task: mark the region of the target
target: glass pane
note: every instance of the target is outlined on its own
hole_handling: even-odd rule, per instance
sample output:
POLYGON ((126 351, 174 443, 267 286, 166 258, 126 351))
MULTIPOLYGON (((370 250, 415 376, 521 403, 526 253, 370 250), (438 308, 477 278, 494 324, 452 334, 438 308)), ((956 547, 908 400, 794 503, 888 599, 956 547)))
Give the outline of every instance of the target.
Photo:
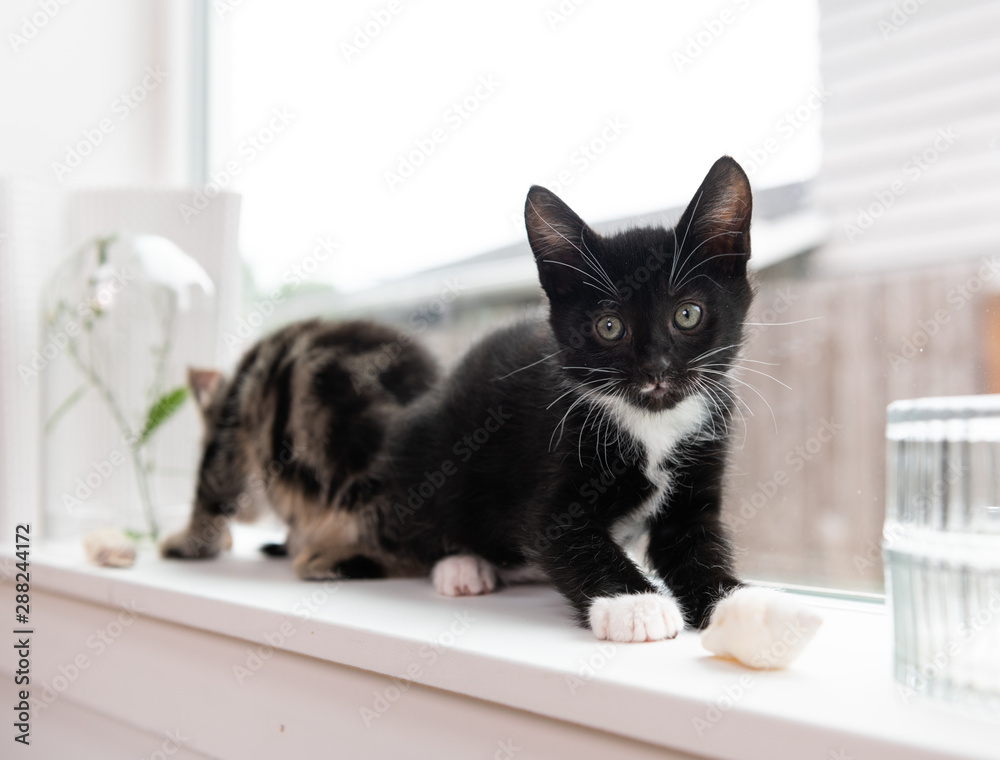
POLYGON ((714 159, 728 152, 747 170, 755 191, 754 253, 758 291, 736 389, 741 397, 730 467, 727 512, 742 575, 779 582, 869 592, 882 590, 881 536, 885 487, 885 407, 893 399, 992 392, 1000 386, 997 308, 1000 172, 997 132, 1000 84, 995 42, 1000 26, 1000 3, 894 4, 871 2, 668 4, 507 3, 488 7, 443 1, 427 4, 246 5, 216 20, 216 109, 212 166, 237 168, 226 180, 246 198, 242 246, 261 295, 283 285, 282 302, 261 329, 307 314, 374 315, 417 330, 442 355, 453 360, 490 327, 542 308, 520 213, 530 184, 546 184, 596 227, 674 222, 714 159), (298 268, 325 235, 338 243, 337 253, 311 272, 307 289, 298 268))

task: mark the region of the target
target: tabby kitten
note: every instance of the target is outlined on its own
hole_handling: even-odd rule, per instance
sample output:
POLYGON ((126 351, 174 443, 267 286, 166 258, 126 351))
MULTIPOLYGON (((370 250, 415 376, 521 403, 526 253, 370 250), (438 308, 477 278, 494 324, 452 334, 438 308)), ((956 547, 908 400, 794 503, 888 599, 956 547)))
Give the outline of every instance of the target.
POLYGON ((532 186, 525 207, 527 232, 549 306, 548 320, 529 321, 495 332, 473 347, 442 384, 413 404, 397 419, 388 449, 386 478, 391 485, 380 528, 386 547, 433 567, 432 579, 440 594, 461 595, 491 592, 500 581, 539 577, 552 582, 598 638, 625 642, 673 638, 685 624, 699 629, 727 617, 754 650, 742 657, 748 662, 782 630, 781 621, 795 615, 777 593, 746 589, 733 572, 731 552, 720 518, 727 443, 736 396, 730 379, 742 346, 744 321, 754 293, 747 274, 752 200, 748 178, 733 158, 723 157, 713 166, 675 228, 629 229, 612 236, 598 235, 552 192, 532 186))
POLYGON ((206 430, 191 522, 186 530, 167 539, 160 548, 164 557, 199 558, 215 556, 229 542, 228 522, 231 517, 254 518, 261 504, 268 504, 288 524, 287 544, 264 547, 269 554, 292 554, 297 575, 305 579, 413 574, 414 570, 383 551, 375 537, 376 522, 369 508, 379 488, 369 475, 382 448, 387 427, 400 410, 424 393, 437 378, 437 365, 423 348, 389 327, 366 321, 334 323, 315 320, 293 324, 258 342, 243 357, 231 381, 212 371, 191 371, 190 386, 202 412, 206 430))

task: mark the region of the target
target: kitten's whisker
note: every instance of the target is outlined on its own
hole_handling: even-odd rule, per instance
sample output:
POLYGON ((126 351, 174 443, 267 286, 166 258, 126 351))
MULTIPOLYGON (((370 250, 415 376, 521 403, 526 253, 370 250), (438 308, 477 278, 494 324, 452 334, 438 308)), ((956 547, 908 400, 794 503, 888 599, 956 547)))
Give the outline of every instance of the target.
POLYGON ((720 401, 715 391, 700 381, 700 378, 695 378, 695 387, 707 397, 716 413, 712 415, 712 420, 713 438, 719 437, 716 425, 716 420, 721 420, 723 424, 727 437, 729 432, 724 405, 720 401))
POLYGON ((716 348, 708 351, 696 357, 689 362, 693 365, 703 359, 707 358, 715 354, 725 350, 738 347, 741 344, 735 343, 716 348))
POLYGON ((699 375, 698 379, 710 384, 715 387, 720 391, 726 394, 727 397, 736 402, 736 409, 741 403, 745 408, 752 418, 755 414, 751 407, 745 401, 740 395, 720 381, 715 380, 711 378, 699 375))
MULTIPOLYGON (((702 241, 690 251, 684 259, 680 266, 680 271, 684 272, 687 265, 691 258, 697 251, 701 247, 707 243, 719 237, 729 235, 735 235, 739 233, 733 231, 722 231, 702 241)), ((675 284, 671 281, 671 285, 677 288, 682 287, 684 283, 675 284)), ((689 273, 694 271, 698 265, 696 265, 687 271, 689 273)), ((743 254, 719 254, 722 255, 745 255, 743 254)), ((693 214, 692 221, 695 218, 693 214)))
POLYGON ((600 382, 615 383, 617 380, 605 378, 597 378, 592 380, 582 381, 571 388, 557 398, 545 408, 549 409, 567 395, 574 392, 587 385, 600 382))
MULTIPOLYGON (((581 233, 581 242, 584 248, 578 246, 540 214, 535 207, 533 203, 529 201, 532 210, 545 225, 568 244, 572 246, 586 261, 588 256, 594 261, 587 262, 594 266, 604 278, 610 289, 600 288, 614 298, 621 298, 614 284, 589 250, 584 251, 587 247, 581 233)), ((558 263, 569 266, 587 277, 590 277, 600 284, 600 280, 596 279, 579 269, 563 262, 557 262, 549 260, 544 260, 549 263, 558 263)))
POLYGON ((565 423, 572 411, 581 403, 605 390, 611 385, 587 390, 578 398, 574 402, 569 408, 555 427, 550 437, 549 450, 553 450, 552 440, 555 436, 556 430, 559 430, 559 437, 556 441, 555 446, 558 446, 565 431, 565 423))
MULTIPOLYGON (((746 407, 751 416, 755 416, 751 408, 744 402, 742 398, 731 389, 720 383, 710 378, 699 376, 695 379, 706 391, 713 392, 714 397, 722 399, 714 394, 724 393, 727 397, 735 402, 732 408, 740 415, 744 433, 743 441, 740 443, 741 448, 745 445, 748 433, 747 423, 740 404, 746 407), (715 389, 714 393, 712 390, 713 385, 715 389)), ((727 436, 729 432, 727 422, 727 436)), ((728 409, 729 405, 723 404, 728 409)))
POLYGON ((753 326, 785 326, 799 324, 823 319, 822 315, 821 316, 786 322, 773 322, 769 323, 753 322, 743 322, 742 325, 753 326))
POLYGON ((702 273, 685 280, 682 284, 672 288, 671 292, 679 289, 689 282, 702 278, 708 279, 710 283, 723 290, 723 286, 709 275, 702 273))
POLYGON ((783 366, 779 363, 762 361, 736 356, 735 356, 719 362, 695 365, 692 362, 692 366, 722 367, 731 368, 737 368, 735 363, 751 363, 765 366, 776 367, 783 366))
POLYGON ((683 250, 688 235, 692 225, 697 215, 697 210, 704 193, 699 191, 697 198, 693 201, 692 213, 680 244, 679 249, 676 243, 676 231, 675 234, 675 254, 672 263, 670 275, 668 282, 668 287, 672 290, 675 280, 675 274, 680 250, 683 250))
POLYGON ((586 280, 583 280, 582 284, 593 288, 598 290, 603 293, 608 293, 606 287, 602 286, 586 280))
MULTIPOLYGON (((621 429, 616 425, 614 426, 615 436, 615 441, 608 440, 608 445, 614 446, 620 451, 622 447, 622 433, 621 429)), ((624 401, 625 395, 625 388, 619 388, 612 394, 612 398, 618 401, 624 401)), ((610 406, 606 408, 606 415, 608 422, 608 430, 610 430, 615 418, 610 406)), ((629 443, 629 452, 635 453, 634 443, 629 443)), ((606 470, 607 468, 607 448, 605 448, 605 455, 604 460, 606 470)))
POLYGON ((536 215, 551 230, 580 253, 583 254, 582 250, 559 230, 554 226, 543 216, 538 212, 534 205, 534 203, 529 200, 529 204, 536 215))
MULTIPOLYGON (((694 279, 709 275, 701 274, 692 277, 693 272, 699 267, 717 258, 735 256, 745 256, 747 252, 732 252, 734 253, 717 254, 709 257, 699 262, 688 270, 687 275, 681 282, 676 285, 676 289, 681 289, 688 283, 694 279)), ((709 242, 707 240, 694 249, 695 250, 706 242, 709 242)), ((734 234, 732 233, 719 233, 722 234, 734 234)), ((693 255, 694 251, 687 257, 693 255)), ((708 278, 714 282, 710 277, 708 278)), ((687 258, 685 262, 686 265, 687 258)))
POLYGON ((765 372, 748 367, 734 367, 721 363, 711 364, 699 365, 699 369, 706 367, 727 367, 734 370, 732 371, 742 371, 751 372, 768 378, 789 390, 793 390, 791 387, 769 374, 765 372))
POLYGON ((501 377, 494 378, 494 381, 498 381, 503 380, 519 372, 537 365, 563 352, 566 349, 560 349, 530 364, 515 370, 501 377))
POLYGON ((592 373, 597 372, 602 372, 620 374, 625 374, 622 370, 611 368, 593 368, 578 366, 565 366, 561 369, 568 370, 584 370, 592 373))
POLYGON ((604 384, 594 388, 584 390, 579 397, 573 402, 553 429, 549 444, 549 451, 553 451, 553 438, 555 438, 556 432, 559 431, 559 436, 555 444, 557 447, 565 431, 565 423, 569 416, 576 407, 591 396, 599 393, 611 387, 619 381, 615 379, 599 378, 594 380, 579 383, 555 400, 545 409, 549 409, 553 405, 570 393, 580 390, 583 386, 599 382, 604 384))
POLYGON ((574 270, 595 283, 590 286, 616 299, 620 298, 618 293, 608 290, 606 286, 598 280, 592 275, 568 263, 560 261, 548 259, 542 259, 542 263, 550 263, 564 266, 574 270))
POLYGON ((610 439, 610 432, 612 422, 610 408, 606 407, 602 411, 602 417, 598 424, 597 439, 598 451, 597 449, 599 463, 602 451, 603 453, 603 472, 609 472, 611 468, 608 461, 608 451, 611 444, 610 439), (600 444, 600 432, 603 425, 605 432, 605 443, 602 448, 600 444))
POLYGON ((591 416, 599 406, 598 404, 592 404, 590 407, 582 425, 581 424, 580 432, 578 436, 578 461, 581 467, 583 466, 582 457, 582 439, 591 416))
POLYGON ((769 366, 781 366, 780 363, 761 361, 763 360, 756 360, 743 357, 735 357, 730 361, 739 362, 743 362, 752 363, 769 366))
POLYGON ((716 374, 724 377, 728 377, 732 380, 745 386, 755 393, 765 404, 770 411, 775 428, 775 432, 778 432, 777 422, 772 408, 760 391, 753 385, 743 380, 732 375, 717 370, 705 369, 699 369, 699 372, 716 374))
POLYGON ((611 290, 617 293, 618 289, 599 261, 590 250, 583 238, 583 233, 581 230, 581 236, 580 241, 586 253, 581 252, 585 259, 603 281, 603 282, 609 286, 611 290))

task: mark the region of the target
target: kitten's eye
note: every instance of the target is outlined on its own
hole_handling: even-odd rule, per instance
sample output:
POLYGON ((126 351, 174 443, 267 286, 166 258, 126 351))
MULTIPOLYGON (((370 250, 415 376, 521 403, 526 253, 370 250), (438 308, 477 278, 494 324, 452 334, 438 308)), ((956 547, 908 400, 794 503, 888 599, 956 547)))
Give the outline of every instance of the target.
POLYGON ((613 315, 603 315, 595 321, 595 329, 598 336, 607 341, 616 341, 621 339, 625 334, 625 327, 621 319, 613 315))
POLYGON ((692 303, 684 303, 677 308, 674 315, 674 322, 677 327, 683 330, 690 330, 696 327, 701 321, 703 314, 703 310, 699 305, 692 303))

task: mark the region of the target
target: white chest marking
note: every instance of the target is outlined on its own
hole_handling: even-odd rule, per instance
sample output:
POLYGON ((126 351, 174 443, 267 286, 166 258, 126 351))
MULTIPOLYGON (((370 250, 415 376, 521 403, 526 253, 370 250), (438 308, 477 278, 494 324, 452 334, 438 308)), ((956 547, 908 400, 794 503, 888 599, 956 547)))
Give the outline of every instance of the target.
POLYGON ((611 411, 614 421, 639 444, 644 476, 653 484, 654 491, 639 508, 613 524, 611 534, 617 544, 627 550, 642 536, 647 518, 658 508, 671 486, 671 473, 662 465, 680 443, 698 433, 706 424, 710 411, 705 399, 699 394, 688 397, 671 409, 658 412, 645 411, 617 398, 602 398, 598 401, 611 411))

